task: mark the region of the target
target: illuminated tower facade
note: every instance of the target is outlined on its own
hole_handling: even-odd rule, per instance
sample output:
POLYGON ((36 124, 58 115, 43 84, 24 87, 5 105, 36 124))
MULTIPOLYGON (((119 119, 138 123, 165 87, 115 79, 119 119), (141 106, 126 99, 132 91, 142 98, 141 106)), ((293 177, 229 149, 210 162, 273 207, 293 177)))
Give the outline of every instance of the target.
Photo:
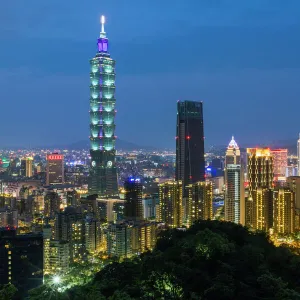
POLYGON ((245 206, 244 187, 243 172, 241 163, 241 159, 240 150, 233 136, 227 148, 225 159, 225 183, 226 187, 225 198, 224 205, 225 203, 225 220, 239 224, 245 225, 245 206))
POLYGON ((182 202, 182 181, 168 181, 159 185, 159 193, 160 203, 158 209, 157 216, 157 220, 160 222, 166 223, 166 225, 172 228, 176 228, 182 226, 183 217, 182 202))
POLYGON ((189 197, 188 201, 187 220, 187 225, 190 226, 197 220, 207 220, 213 218, 213 192, 212 183, 208 181, 204 182, 199 182, 192 184, 188 185, 189 197))
POLYGON ((269 148, 248 148, 247 151, 248 159, 247 172, 247 176, 249 183, 249 195, 246 202, 246 226, 256 229, 263 230, 268 230, 272 225, 272 212, 273 198, 272 194, 273 188, 273 179, 274 175, 273 168, 273 157, 269 148))
POLYGON ((203 106, 202 102, 188 101, 178 101, 177 106, 177 117, 176 152, 176 180, 182 181, 183 186, 184 196, 188 198, 188 191, 187 186, 190 184, 205 180, 205 171, 204 148, 204 136, 203 113, 203 106))
POLYGON ((270 151, 273 157, 274 181, 285 181, 286 177, 286 172, 288 161, 288 149, 275 149, 270 151))
POLYGON ((115 163, 115 125, 114 121, 116 112, 115 107, 115 61, 110 56, 108 49, 109 44, 104 29, 105 20, 103 15, 101 19, 102 28, 97 43, 98 47, 98 51, 95 57, 90 60, 91 71, 90 72, 90 148, 91 162, 89 178, 89 194, 98 194, 98 196, 107 196, 116 195, 118 192, 117 175, 117 171, 115 163))
POLYGON ((274 191, 274 232, 278 234, 289 234, 294 232, 295 226, 295 193, 291 189, 287 188, 279 188, 274 191))

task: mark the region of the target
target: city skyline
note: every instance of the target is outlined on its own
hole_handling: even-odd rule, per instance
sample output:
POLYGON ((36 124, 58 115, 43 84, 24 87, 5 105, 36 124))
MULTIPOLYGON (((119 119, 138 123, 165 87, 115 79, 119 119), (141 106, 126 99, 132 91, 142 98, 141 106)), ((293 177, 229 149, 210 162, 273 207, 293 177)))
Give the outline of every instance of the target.
POLYGON ((173 148, 175 134, 174 130, 176 105, 176 100, 191 99, 204 102, 205 116, 205 135, 207 144, 226 144, 228 135, 235 134, 241 143, 262 143, 268 140, 291 138, 299 134, 292 124, 297 115, 299 89, 297 83, 300 61, 297 54, 300 46, 295 37, 299 32, 299 2, 290 1, 288 7, 281 3, 253 1, 249 3, 224 4, 217 7, 192 0, 188 5, 176 1, 163 3, 160 13, 154 4, 141 4, 133 1, 126 6, 122 2, 117 7, 114 3, 84 7, 77 5, 71 17, 63 12, 68 8, 54 0, 47 10, 38 4, 30 13, 26 7, 19 6, 16 12, 11 4, 5 4, 4 10, 6 14, 1 30, 4 45, 0 53, 6 58, 0 71, 0 96, 3 100, 2 111, 9 112, 12 108, 12 103, 16 103, 13 122, 9 113, 4 114, 0 122, 0 146, 18 146, 22 144, 36 146, 75 142, 86 139, 88 135, 88 105, 85 100, 88 94, 86 73, 89 68, 85 58, 93 55, 93 38, 100 28, 98 20, 101 12, 107 16, 114 55, 118 63, 117 95, 118 105, 117 135, 122 139, 144 145, 173 148), (180 47, 174 47, 178 38, 185 38, 184 48, 189 54, 187 60, 179 68, 174 62, 181 52, 180 47), (29 108, 34 117, 24 120, 22 112, 29 108), (157 115, 155 124, 150 122, 145 111, 157 115), (66 124, 64 116, 66 112, 77 117, 66 124), (248 125, 254 112, 257 117, 251 132, 248 125), (271 120, 266 120, 263 110, 270 109, 271 120), (271 121, 282 118, 282 113, 286 116, 284 124, 271 121), (40 95, 43 95, 45 110, 41 110, 40 95), (21 46, 24 54, 21 59, 16 55, 21 46), (19 88, 12 93, 14 82, 19 82, 19 88), (136 107, 133 111, 135 118, 129 118, 131 107, 136 107), (228 107, 233 118, 225 118, 228 107), (56 23, 50 14, 57 11, 56 23), (138 124, 135 136, 130 130, 138 124), (280 103, 284 100, 286 105, 279 110, 280 103), (18 39, 12 39, 12 33, 17 33, 18 39), (247 103, 253 104, 241 113, 247 103), (30 20, 32 26, 22 26, 30 20), (145 13, 144 17, 139 16, 141 11, 145 13), (259 129, 260 135, 253 134, 259 129), (182 82, 179 86, 173 82, 182 82))

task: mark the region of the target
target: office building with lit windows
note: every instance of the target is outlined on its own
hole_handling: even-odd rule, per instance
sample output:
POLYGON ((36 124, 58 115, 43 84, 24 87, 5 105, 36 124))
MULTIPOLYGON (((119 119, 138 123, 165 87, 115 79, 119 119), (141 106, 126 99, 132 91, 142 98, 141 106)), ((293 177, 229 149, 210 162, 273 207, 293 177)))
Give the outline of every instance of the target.
POLYGON ((204 136, 203 113, 203 102, 185 101, 177 101, 177 117, 176 140, 176 166, 175 175, 176 181, 182 181, 183 191, 186 197, 188 197, 188 192, 185 188, 190 184, 205 180, 205 171, 204 148, 204 136))
POLYGON ((159 185, 159 195, 160 203, 158 208, 157 217, 157 221, 164 223, 171 228, 176 228, 182 226, 183 222, 182 194, 183 185, 182 187, 182 181, 167 181, 159 185))
POLYGON ((244 176, 242 167, 241 162, 241 157, 240 150, 236 142, 233 136, 227 148, 225 159, 225 171, 224 169, 225 177, 225 201, 224 199, 225 219, 226 221, 233 222, 239 224, 245 225, 245 206, 244 183, 244 176))
POLYGON ((46 184, 48 185, 59 184, 63 184, 64 182, 64 155, 56 153, 52 153, 54 154, 48 154, 47 157, 46 176, 46 184))
POLYGON ((115 146, 115 123, 114 121, 116 112, 115 107, 116 100, 115 97, 115 61, 110 57, 109 50, 109 45, 104 28, 105 19, 103 15, 101 19, 102 27, 100 35, 97 41, 98 51, 95 57, 90 60, 90 147, 91 164, 88 184, 89 194, 97 194, 99 197, 117 195, 118 194, 117 171, 115 163, 115 157, 116 153, 115 146))
POLYGON ((114 257, 127 258, 132 256, 131 237, 131 227, 127 225, 129 224, 123 223, 121 224, 109 224, 106 233, 107 249, 107 253, 109 257, 114 257))
POLYGON ((272 191, 273 189, 273 180, 274 176, 273 169, 273 157, 269 148, 248 148, 247 151, 248 158, 247 173, 249 193, 246 202, 246 226, 255 229, 266 230, 272 227, 273 199, 272 191))
POLYGON ((286 182, 287 187, 289 187, 291 191, 293 191, 295 194, 295 208, 299 210, 300 210, 300 176, 289 176, 291 177, 287 177, 286 182))
POLYGON ((272 151, 271 149, 271 154, 273 157, 273 163, 274 177, 274 181, 285 181, 286 179, 286 171, 288 164, 288 150, 286 149, 273 149, 272 151))
POLYGON ((16 230, 12 230, 0 229, 0 285, 5 284, 13 284, 18 290, 16 297, 16 299, 23 299, 27 294, 28 290, 35 288, 43 284, 43 236, 40 234, 26 234, 18 235, 16 230))
POLYGON ((203 182, 199 182, 188 185, 189 196, 187 203, 187 225, 190 226, 197 220, 205 220, 212 219, 213 215, 213 190, 212 183, 208 181, 203 182))
POLYGON ((281 234, 290 234, 294 232, 295 228, 295 193, 291 189, 287 188, 278 188, 274 190, 273 200, 273 212, 274 216, 273 225, 274 233, 281 234))
POLYGON ((44 273, 45 275, 66 273, 68 271, 69 267, 69 243, 66 241, 52 240, 48 239, 44 239, 44 273))

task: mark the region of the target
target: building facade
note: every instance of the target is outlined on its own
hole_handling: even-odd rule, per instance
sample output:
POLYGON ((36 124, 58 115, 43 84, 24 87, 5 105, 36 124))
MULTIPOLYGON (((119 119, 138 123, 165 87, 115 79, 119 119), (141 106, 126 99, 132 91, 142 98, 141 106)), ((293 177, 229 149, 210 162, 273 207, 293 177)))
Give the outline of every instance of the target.
POLYGON ((190 226, 197 220, 205 220, 212 219, 213 215, 213 190, 212 183, 208 181, 203 182, 199 182, 192 184, 188 186, 189 195, 187 205, 188 203, 187 216, 187 225, 190 226))
POLYGON ((160 202, 157 214, 157 221, 165 223, 168 227, 175 228, 182 226, 183 222, 183 218, 182 195, 182 190, 183 188, 182 181, 169 181, 159 185, 159 196, 160 202))
POLYGON ((273 194, 274 203, 274 208, 273 206, 274 214, 274 218, 273 223, 274 233, 281 234, 290 234, 294 232, 295 228, 295 193, 291 189, 287 188, 279 188, 274 190, 274 196, 273 194))
POLYGON ((300 209, 300 176, 289 176, 291 177, 287 177, 286 183, 287 187, 289 187, 295 194, 295 207, 296 209, 300 209))
POLYGON ((288 162, 288 150, 286 149, 273 149, 272 151, 271 149, 271 154, 273 157, 273 163, 274 177, 274 181, 285 181, 286 177, 286 173, 288 162))
POLYGON ((90 148, 91 162, 88 186, 89 186, 89 194, 96 194, 100 197, 105 196, 110 196, 118 194, 117 171, 115 163, 115 138, 115 123, 114 121, 116 112, 115 107, 116 100, 115 97, 115 61, 110 56, 108 49, 108 40, 104 28, 104 19, 103 15, 101 19, 102 25, 102 29, 97 42, 98 46, 98 51, 96 55, 90 62, 91 69, 90 74, 90 148))
POLYGON ((54 154, 48 154, 47 157, 46 176, 46 184, 48 185, 59 184, 63 184, 64 182, 64 155, 56 153, 52 153, 54 154))
POLYGON ((204 148, 204 136, 203 113, 203 106, 202 102, 186 101, 178 101, 177 106, 177 117, 176 140, 176 166, 175 175, 176 181, 182 181, 184 195, 188 198, 188 192, 186 188, 189 184, 205 180, 205 171, 204 148))
POLYGON ((27 158, 23 158, 21 161, 20 175, 24 177, 32 177, 33 175, 33 158, 31 157, 25 157, 27 158))
POLYGON ((274 173, 273 172, 273 157, 269 148, 247 148, 248 162, 247 166, 248 192, 248 197, 246 201, 246 226, 248 226, 255 229, 270 228, 272 221, 268 219, 263 220, 264 216, 269 216, 270 208, 272 206, 273 198, 272 194, 274 173))
POLYGON ((140 179, 138 178, 129 178, 125 181, 124 185, 125 195, 125 204, 124 217, 128 219, 136 220, 140 220, 143 219, 143 205, 142 201, 143 195, 143 190, 142 192, 143 187, 140 179))
POLYGON ((241 157, 240 150, 236 142, 233 136, 227 148, 225 159, 225 198, 224 202, 225 214, 225 220, 233 223, 245 225, 245 205, 244 182, 244 177, 243 170, 241 162, 241 157))
POLYGON ((17 298, 20 299, 27 295, 28 290, 35 288, 43 284, 43 236, 40 234, 27 234, 17 235, 16 230, 4 230, 0 229, 0 284, 13 284, 18 289, 17 298))

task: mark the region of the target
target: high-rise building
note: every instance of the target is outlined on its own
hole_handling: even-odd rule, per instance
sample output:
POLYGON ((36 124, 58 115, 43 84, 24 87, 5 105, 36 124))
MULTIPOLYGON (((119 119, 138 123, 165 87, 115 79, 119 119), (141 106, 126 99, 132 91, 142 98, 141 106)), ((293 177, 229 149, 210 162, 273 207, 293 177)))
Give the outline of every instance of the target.
POLYGON ((124 216, 126 219, 139 220, 143 219, 143 203, 142 205, 143 190, 142 192, 143 187, 140 179, 138 178, 129 178, 125 181, 124 185, 125 195, 125 205, 124 216))
POLYGON ((281 234, 289 234, 294 232, 295 228, 295 193, 291 189, 287 188, 279 188, 274 190, 274 205, 273 209, 274 213, 274 217, 273 221, 274 227, 274 233, 281 234))
POLYGON ((232 141, 230 141, 226 151, 225 162, 225 168, 226 166, 226 165, 231 164, 240 165, 241 163, 241 153, 238 145, 234 139, 233 135, 231 140, 232 141))
POLYGON ((286 149, 273 149, 272 151, 271 149, 271 154, 273 157, 273 163, 274 177, 274 181, 285 181, 286 177, 286 172, 288 161, 288 150, 286 149))
POLYGON ((131 240, 131 227, 127 225, 129 224, 124 223, 120 224, 109 224, 107 230, 106 234, 107 244, 107 252, 108 256, 113 257, 115 256, 120 257, 129 257, 132 255, 131 240))
POLYGON ((188 192, 186 188, 189 184, 205 180, 205 171, 204 148, 203 106, 202 102, 187 101, 179 102, 178 100, 177 107, 176 153, 176 169, 175 173, 176 181, 182 181, 184 196, 188 198, 188 192))
POLYGON ((55 226, 55 240, 61 240, 69 242, 69 252, 70 262, 81 260, 79 261, 85 260, 86 256, 85 229, 85 222, 82 214, 76 212, 76 210, 72 207, 67 207, 63 213, 59 213, 56 215, 55 226))
POLYGON ((297 151, 298 165, 298 176, 300 176, 300 134, 299 132, 299 137, 297 143, 297 151))
POLYGON ((157 214, 157 220, 160 222, 166 223, 166 225, 172 228, 176 228, 182 226, 183 220, 182 196, 182 181, 168 181, 159 185, 159 194, 160 202, 157 214))
POLYGON ((20 175, 26 177, 32 177, 33 175, 33 158, 31 157, 26 157, 21 160, 20 175))
POLYGON ((92 219, 87 219, 85 225, 85 237, 86 249, 90 254, 95 253, 100 249, 101 243, 101 237, 102 235, 101 230, 100 223, 98 220, 92 219))
POLYGON ((46 177, 46 184, 49 185, 56 184, 60 184, 64 183, 64 155, 56 153, 52 153, 54 154, 48 154, 47 157, 46 177))
POLYGON ((300 176, 289 176, 291 177, 287 177, 286 184, 288 185, 286 186, 290 188, 291 192, 292 190, 295 194, 295 207, 296 209, 300 209, 300 176))
POLYGON ((55 192, 49 192, 45 195, 44 200, 44 216, 47 217, 55 217, 55 216, 60 210, 61 199, 60 199, 59 195, 55 192))
POLYGON ((247 173, 249 193, 246 202, 246 225, 252 228, 262 230, 267 230, 272 227, 273 199, 272 191, 273 187, 273 158, 270 149, 266 148, 247 148, 248 160, 247 173))
POLYGON ((245 225, 245 207, 244 184, 244 176, 242 167, 241 163, 241 159, 240 150, 236 142, 233 136, 227 148, 225 159, 225 184, 226 188, 225 193, 225 199, 224 203, 225 209, 225 220, 239 224, 245 225))
POLYGON ((96 194, 101 197, 114 195, 118 195, 117 171, 115 163, 115 138, 115 125, 114 121, 116 112, 115 107, 115 61, 110 56, 108 49, 108 40, 104 28, 105 19, 103 15, 101 19, 102 27, 97 43, 98 45, 98 51, 95 57, 90 60, 91 69, 90 76, 90 144, 91 148, 90 152, 91 158, 91 162, 89 178, 89 194, 96 194))
POLYGON ((17 228, 18 226, 18 212, 16 209, 0 208, 0 227, 17 228))
POLYGON ((251 213, 251 222, 250 227, 256 230, 267 231, 273 227, 273 190, 269 188, 264 188, 260 187, 258 188, 252 192, 253 201, 253 205, 251 213))
POLYGON ((44 273, 45 275, 54 274, 66 273, 68 271, 69 267, 69 244, 67 241, 63 241, 46 239, 44 237, 44 273))
POLYGON ((18 293, 16 299, 21 299, 26 298, 28 291, 43 284, 43 236, 40 234, 27 234, 17 235, 15 230, 6 230, 0 229, 0 285, 12 283, 18 290, 18 293))
POLYGON ((187 215, 187 225, 190 226, 197 220, 205 220, 212 219, 213 215, 213 208, 212 210, 213 202, 213 190, 212 183, 208 181, 204 182, 199 182, 189 185, 188 188, 189 193, 187 215))
POLYGON ((157 193, 156 194, 152 194, 148 196, 145 197, 142 201, 143 203, 144 219, 155 219, 156 215, 156 208, 159 204, 159 197, 157 193))
POLYGON ((141 221, 143 222, 138 222, 134 223, 131 227, 131 244, 132 254, 138 254, 142 253, 146 251, 150 251, 154 249, 156 242, 156 232, 157 226, 155 223, 151 223, 145 222, 141 221))

